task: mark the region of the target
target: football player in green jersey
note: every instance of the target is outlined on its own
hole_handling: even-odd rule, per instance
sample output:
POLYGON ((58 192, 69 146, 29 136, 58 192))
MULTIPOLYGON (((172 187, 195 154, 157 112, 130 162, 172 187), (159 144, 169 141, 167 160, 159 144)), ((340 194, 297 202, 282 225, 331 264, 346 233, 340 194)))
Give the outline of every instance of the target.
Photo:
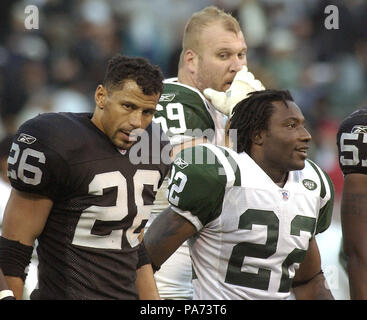
POLYGON ((334 189, 331 181, 325 172, 306 157, 311 136, 305 127, 305 119, 288 91, 264 90, 252 94, 236 105, 229 129, 237 130, 237 153, 230 148, 204 144, 185 149, 179 153, 172 168, 168 192, 170 208, 166 210, 153 222, 145 236, 145 244, 154 264, 159 266, 188 238, 194 273, 194 299, 288 299, 292 288, 297 299, 333 299, 321 269, 321 258, 315 238, 316 234, 325 231, 330 225, 333 206, 334 189))
MULTIPOLYGON (((208 97, 219 105, 222 97, 217 92, 223 93, 235 84, 246 83, 248 87, 244 90, 254 90, 253 87, 257 88, 262 85, 249 76, 246 66, 246 56, 247 46, 238 22, 233 16, 213 6, 211 6, 193 14, 186 24, 183 37, 181 54, 178 69, 178 77, 164 80, 164 92, 160 99, 153 121, 160 124, 169 137, 174 149, 173 155, 186 146, 192 146, 196 143, 207 142, 223 145, 227 118, 223 113, 216 110, 217 106, 212 104, 203 94, 206 88, 211 88, 208 97)), ((192 271, 187 244, 185 242, 166 263, 162 266, 161 270, 155 273, 155 277, 161 298, 166 299, 191 299, 193 290, 191 285, 192 271)), ((169 205, 165 196, 167 185, 167 179, 157 195, 151 218, 146 227, 148 227, 152 220, 169 205)), ((242 84, 241 97, 244 93, 242 84)))

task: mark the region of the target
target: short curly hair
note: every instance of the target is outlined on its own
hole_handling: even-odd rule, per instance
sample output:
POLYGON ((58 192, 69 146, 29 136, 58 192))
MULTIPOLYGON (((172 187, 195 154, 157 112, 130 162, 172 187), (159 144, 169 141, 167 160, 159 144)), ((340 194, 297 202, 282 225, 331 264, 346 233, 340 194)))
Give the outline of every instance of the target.
POLYGON ((163 90, 163 80, 164 78, 161 69, 157 66, 153 65, 146 59, 139 57, 130 57, 119 54, 117 54, 109 60, 103 83, 104 87, 108 89, 115 89, 118 87, 123 87, 125 80, 134 80, 145 95, 161 94, 163 90))

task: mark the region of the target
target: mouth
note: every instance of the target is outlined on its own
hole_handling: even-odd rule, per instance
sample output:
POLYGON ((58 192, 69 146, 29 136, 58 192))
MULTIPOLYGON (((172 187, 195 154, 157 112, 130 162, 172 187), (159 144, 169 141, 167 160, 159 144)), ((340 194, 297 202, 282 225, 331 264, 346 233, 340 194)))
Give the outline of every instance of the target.
POLYGON ((295 150, 302 155, 302 156, 307 157, 307 152, 309 148, 308 146, 303 146, 305 147, 296 148, 295 150))
POLYGON ((131 142, 136 141, 137 141, 137 136, 129 131, 123 130, 120 129, 119 131, 122 135, 123 140, 131 142))
POLYGON ((228 90, 232 84, 233 80, 229 81, 226 81, 224 84, 224 91, 228 90))

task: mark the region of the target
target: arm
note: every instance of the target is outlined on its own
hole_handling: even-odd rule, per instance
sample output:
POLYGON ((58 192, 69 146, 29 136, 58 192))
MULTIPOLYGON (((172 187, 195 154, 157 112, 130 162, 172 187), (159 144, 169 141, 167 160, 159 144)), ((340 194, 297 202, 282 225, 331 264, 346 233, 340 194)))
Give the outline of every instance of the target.
POLYGON ((15 298, 13 292, 10 290, 9 289, 1 268, 0 269, 0 300, 14 300, 15 298))
MULTIPOLYGON (((9 240, 19 241, 22 245, 32 246, 35 240, 42 231, 44 227, 53 204, 52 200, 48 198, 33 194, 22 192, 12 189, 12 191, 5 210, 3 222, 2 237, 3 237, 9 240)), ((22 279, 18 277, 5 276, 9 287, 14 293, 17 300, 22 298, 24 284, 22 279)))
POLYGON ((343 237, 343 242, 344 250, 348 258, 348 270, 350 290, 350 295, 351 299, 367 299, 367 175, 354 173, 345 175, 341 208, 341 218, 343 237))
MULTIPOLYGON (((139 296, 139 300, 160 300, 159 292, 158 291, 154 277, 152 268, 149 257, 146 250, 146 249, 142 251, 140 247, 138 252, 139 256, 139 259, 137 271, 137 277, 135 283, 139 296)), ((139 235, 139 240, 141 244, 144 233, 144 228, 139 235)))
POLYGON ((193 138, 192 140, 188 141, 178 144, 172 146, 171 158, 173 162, 174 161, 178 153, 182 151, 183 149, 193 147, 196 145, 201 144, 207 143, 208 142, 206 137, 202 137, 200 138, 193 138))
POLYGON ((8 286, 2 271, 0 267, 0 291, 5 290, 9 290, 8 286))
POLYGON ((135 282, 135 285, 139 294, 139 299, 142 300, 160 300, 160 298, 154 277, 153 272, 153 270, 150 264, 148 264, 141 266, 137 271, 137 278, 135 282))
POLYGON ((196 233, 196 229, 193 224, 178 214, 169 207, 160 214, 153 222, 144 236, 144 242, 147 250, 152 260, 152 263, 159 268, 176 250, 183 242, 196 233))
POLYGON ((330 290, 326 286, 326 280, 324 276, 321 271, 321 260, 320 255, 317 244, 315 238, 311 239, 305 258, 296 272, 293 282, 293 291, 297 300, 332 300, 334 299, 330 290))

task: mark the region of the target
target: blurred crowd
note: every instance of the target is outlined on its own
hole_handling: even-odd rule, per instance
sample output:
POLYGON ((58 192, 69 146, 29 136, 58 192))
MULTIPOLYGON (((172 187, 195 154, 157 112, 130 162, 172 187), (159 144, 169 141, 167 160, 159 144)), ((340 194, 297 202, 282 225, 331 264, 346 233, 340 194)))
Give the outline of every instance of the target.
POLYGON ((21 123, 39 113, 64 111, 81 112, 94 110, 93 98, 95 87, 102 81, 107 60, 116 52, 136 56, 143 56, 160 66, 166 77, 176 76, 182 35, 186 20, 192 13, 209 5, 216 5, 232 13, 240 21, 248 47, 248 68, 268 87, 289 89, 308 120, 313 139, 311 158, 318 162, 331 176, 339 193, 341 186, 342 176, 337 164, 335 142, 335 134, 340 120, 356 108, 367 106, 367 1, 355 0, 165 0, 2 0, 0 15, 0 137, 14 133, 21 123), (39 10, 39 29, 27 30, 24 25, 26 5, 35 5, 39 10), (338 8, 338 29, 327 29, 324 22, 328 15, 325 9, 329 4, 338 8))

